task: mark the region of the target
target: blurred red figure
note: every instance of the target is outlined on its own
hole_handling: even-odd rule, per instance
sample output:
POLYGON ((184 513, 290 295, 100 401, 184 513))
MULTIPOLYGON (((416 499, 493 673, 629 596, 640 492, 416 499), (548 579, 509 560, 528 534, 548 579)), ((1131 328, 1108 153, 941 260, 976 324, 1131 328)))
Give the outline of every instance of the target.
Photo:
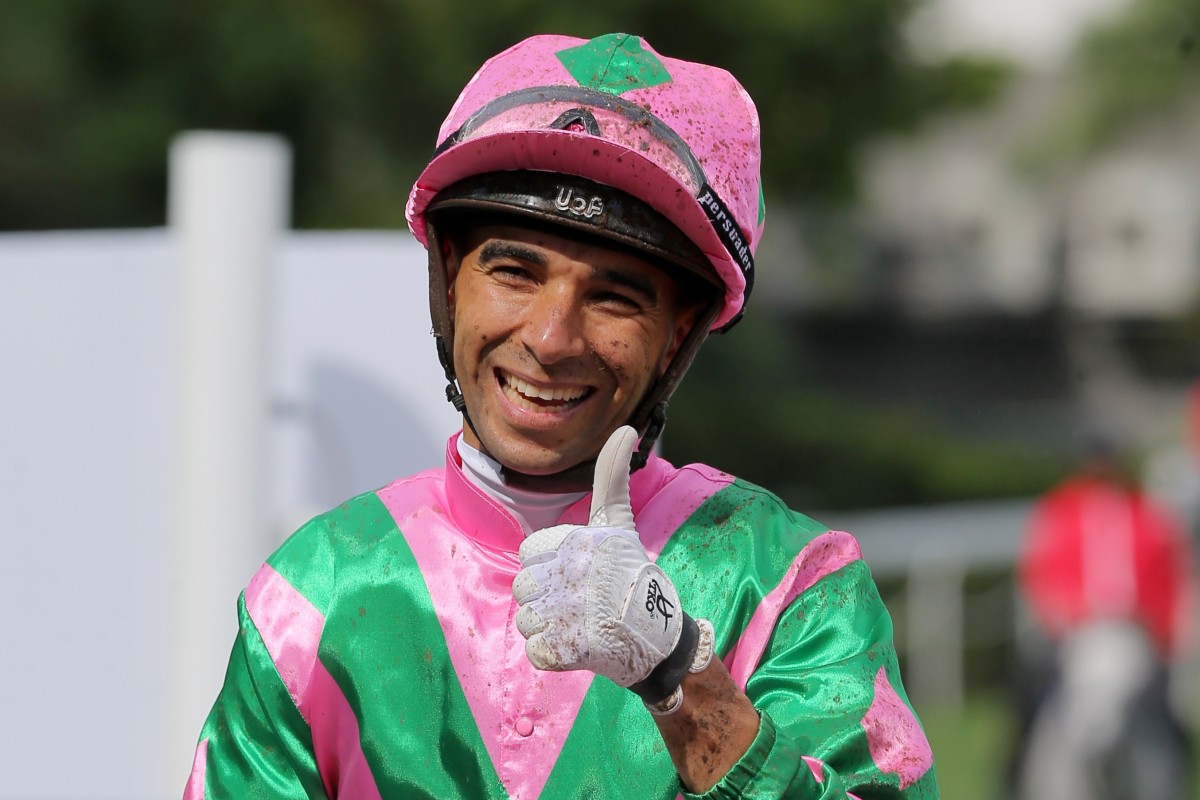
POLYGON ((1018 587, 1052 648, 1029 672, 1021 694, 1014 783, 1018 800, 1180 800, 1191 797, 1191 735, 1176 713, 1170 696, 1171 663, 1191 646, 1195 579, 1189 530, 1173 513, 1120 473, 1111 444, 1094 441, 1079 472, 1053 488, 1034 505, 1017 564, 1018 587))
POLYGON ((1020 587, 1037 620, 1051 637, 1058 640, 1087 624, 1100 620, 1134 621, 1143 627, 1161 657, 1168 659, 1179 654, 1191 643, 1195 584, 1190 538, 1182 523, 1138 486, 1122 478, 1108 445, 1095 445, 1081 471, 1052 489, 1036 504, 1026 533, 1019 564, 1020 587))

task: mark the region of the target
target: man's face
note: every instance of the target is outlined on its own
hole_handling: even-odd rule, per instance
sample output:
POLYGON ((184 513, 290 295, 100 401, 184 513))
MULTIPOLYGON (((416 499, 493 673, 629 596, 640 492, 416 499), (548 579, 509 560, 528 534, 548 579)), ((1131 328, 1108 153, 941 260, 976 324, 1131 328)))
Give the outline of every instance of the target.
POLYGON ((675 280, 653 264, 627 251, 516 226, 496 225, 477 228, 457 239, 448 252, 449 299, 455 326, 454 365, 478 438, 468 425, 463 433, 466 441, 515 471, 533 475, 552 475, 595 457, 611 432, 626 422, 649 387, 665 370, 695 318, 695 309, 677 309, 675 280))

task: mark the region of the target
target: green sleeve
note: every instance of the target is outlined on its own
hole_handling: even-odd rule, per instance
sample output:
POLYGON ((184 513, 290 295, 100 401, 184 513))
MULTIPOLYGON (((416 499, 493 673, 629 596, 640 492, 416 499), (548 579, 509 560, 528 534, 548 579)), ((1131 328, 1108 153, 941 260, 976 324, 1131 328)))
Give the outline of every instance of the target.
POLYGON ((223 687, 201 732, 201 746, 205 748, 204 800, 275 800, 279 798, 326 798, 315 760, 310 729, 293 702, 247 610, 244 592, 238 603, 240 629, 231 654, 223 687))
POLYGON ((746 692, 762 716, 759 733, 747 753, 715 787, 703 795, 685 795, 693 800, 797 798, 808 800, 855 797, 865 800, 937 800, 938 790, 928 744, 904 693, 892 641, 892 623, 866 565, 860 559, 826 576, 796 598, 778 619, 766 652, 747 682, 746 692), (889 709, 900 723, 886 733, 885 771, 875 762, 866 726, 881 706, 889 709))
POLYGON ((837 774, 825 775, 822 783, 818 781, 806 763, 795 741, 780 733, 768 714, 763 713, 760 718, 760 726, 757 736, 747 751, 720 782, 707 792, 701 795, 684 792, 684 796, 690 800, 768 800, 772 798, 803 798, 807 800, 829 800, 847 797, 837 774))

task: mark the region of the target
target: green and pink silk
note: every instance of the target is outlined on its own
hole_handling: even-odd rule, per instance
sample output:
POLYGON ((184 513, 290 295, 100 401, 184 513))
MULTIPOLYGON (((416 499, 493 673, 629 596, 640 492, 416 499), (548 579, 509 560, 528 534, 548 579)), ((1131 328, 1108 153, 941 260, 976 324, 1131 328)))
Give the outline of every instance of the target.
MULTIPOLYGON (((511 590, 523 528, 507 510, 464 477, 452 437, 445 468, 423 472, 356 498, 308 523, 282 545, 252 579, 239 601, 240 628, 221 693, 205 723, 185 793, 186 800, 238 798, 687 798, 651 716, 633 693, 589 672, 552 673, 535 670, 526 659, 511 590)), ((761 714, 760 730, 749 751, 705 798, 936 798, 938 794, 930 747, 902 688, 892 641, 891 622, 855 540, 787 509, 775 495, 703 465, 676 467, 654 457, 631 478, 632 505, 643 544, 674 582, 689 615, 711 619, 717 632, 717 652, 761 714)), ((566 511, 561 522, 586 523, 589 496, 566 511)))

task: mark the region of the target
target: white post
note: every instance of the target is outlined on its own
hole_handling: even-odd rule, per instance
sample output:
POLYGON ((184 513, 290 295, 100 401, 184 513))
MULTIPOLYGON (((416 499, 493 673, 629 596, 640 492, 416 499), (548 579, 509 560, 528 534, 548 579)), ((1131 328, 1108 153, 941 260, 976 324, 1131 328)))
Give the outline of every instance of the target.
POLYGON ((967 569, 967 560, 952 557, 935 560, 917 551, 906 576, 907 664, 906 685, 913 697, 930 704, 937 703, 953 709, 961 709, 965 693, 964 658, 965 653, 964 606, 964 587, 967 569))
POLYGON ((178 375, 177 483, 172 530, 172 570, 176 592, 171 600, 172 656, 170 735, 164 764, 170 775, 163 778, 172 791, 182 791, 200 729, 221 685, 226 662, 237 632, 235 606, 238 594, 266 554, 263 502, 267 399, 265 373, 267 275, 279 238, 289 223, 291 153, 286 141, 271 135, 190 131, 176 138, 170 149, 169 222, 180 260, 181 322, 178 375))

